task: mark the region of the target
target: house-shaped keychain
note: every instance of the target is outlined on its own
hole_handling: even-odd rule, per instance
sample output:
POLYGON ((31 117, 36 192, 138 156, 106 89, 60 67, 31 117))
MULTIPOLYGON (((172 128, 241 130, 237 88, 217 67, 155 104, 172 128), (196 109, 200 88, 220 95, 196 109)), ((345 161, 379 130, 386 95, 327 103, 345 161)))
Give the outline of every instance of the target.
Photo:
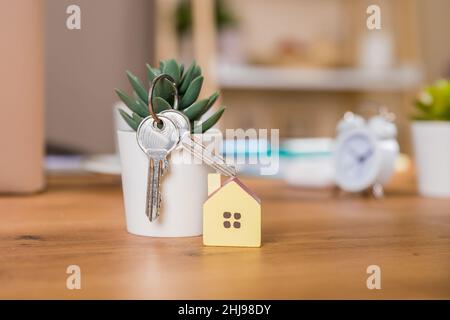
POLYGON ((248 247, 261 247, 261 206, 260 199, 253 194, 238 178, 231 178, 222 184, 220 174, 209 174, 208 179, 208 198, 203 206, 203 243, 207 246, 225 246, 248 247))

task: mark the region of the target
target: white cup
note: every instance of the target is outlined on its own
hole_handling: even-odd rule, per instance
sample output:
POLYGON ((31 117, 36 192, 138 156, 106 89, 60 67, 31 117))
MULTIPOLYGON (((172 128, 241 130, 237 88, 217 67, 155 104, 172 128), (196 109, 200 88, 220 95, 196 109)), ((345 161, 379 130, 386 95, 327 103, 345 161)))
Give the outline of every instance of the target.
POLYGON ((184 149, 176 149, 170 154, 169 169, 163 178, 161 185, 162 200, 160 212, 160 217, 151 223, 145 213, 148 164, 148 159, 137 143, 135 131, 118 131, 117 133, 122 172, 122 182, 126 217, 127 229, 130 233, 143 236, 162 237, 181 237, 198 236, 202 234, 202 227, 203 204, 207 198, 207 177, 211 170, 203 164, 193 163, 183 163, 180 158, 186 156, 184 149))

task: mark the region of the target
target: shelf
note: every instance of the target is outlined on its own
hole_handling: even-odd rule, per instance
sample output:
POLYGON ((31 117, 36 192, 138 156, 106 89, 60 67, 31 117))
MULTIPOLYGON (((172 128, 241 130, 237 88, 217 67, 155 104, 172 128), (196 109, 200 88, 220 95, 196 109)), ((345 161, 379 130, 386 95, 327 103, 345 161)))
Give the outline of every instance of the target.
POLYGON ((266 89, 281 90, 301 90, 324 91, 401 91, 415 88, 421 84, 422 78, 422 74, 418 67, 410 66, 406 66, 384 70, 372 70, 353 68, 329 69, 310 68, 294 69, 275 67, 267 67, 240 65, 220 65, 218 68, 218 78, 219 86, 224 89, 257 89, 262 90, 266 89))

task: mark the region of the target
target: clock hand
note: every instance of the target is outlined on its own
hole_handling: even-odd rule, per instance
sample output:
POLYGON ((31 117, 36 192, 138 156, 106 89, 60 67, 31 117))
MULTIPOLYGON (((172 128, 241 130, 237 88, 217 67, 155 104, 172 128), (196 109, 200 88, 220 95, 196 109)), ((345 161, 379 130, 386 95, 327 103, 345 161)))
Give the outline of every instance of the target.
POLYGON ((354 149, 350 147, 349 148, 350 153, 355 157, 353 158, 355 158, 359 160, 360 157, 356 151, 354 151, 354 149))
POLYGON ((361 156, 360 156, 358 160, 360 161, 358 162, 363 162, 370 157, 371 157, 371 156, 373 153, 373 149, 370 149, 370 150, 361 156))

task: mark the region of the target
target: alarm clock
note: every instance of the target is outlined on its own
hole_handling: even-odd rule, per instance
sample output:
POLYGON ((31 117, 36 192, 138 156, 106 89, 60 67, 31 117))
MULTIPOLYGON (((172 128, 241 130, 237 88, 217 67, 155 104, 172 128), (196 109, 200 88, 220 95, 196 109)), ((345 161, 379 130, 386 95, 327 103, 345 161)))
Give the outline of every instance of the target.
POLYGON ((363 192, 371 189, 374 196, 379 197, 383 196, 383 187, 393 175, 395 167, 395 162, 399 152, 399 146, 396 139, 397 133, 396 127, 392 120, 383 115, 377 115, 371 118, 367 121, 360 116, 352 113, 347 113, 338 125, 337 130, 338 134, 334 152, 335 180, 338 187, 347 192, 363 192))

